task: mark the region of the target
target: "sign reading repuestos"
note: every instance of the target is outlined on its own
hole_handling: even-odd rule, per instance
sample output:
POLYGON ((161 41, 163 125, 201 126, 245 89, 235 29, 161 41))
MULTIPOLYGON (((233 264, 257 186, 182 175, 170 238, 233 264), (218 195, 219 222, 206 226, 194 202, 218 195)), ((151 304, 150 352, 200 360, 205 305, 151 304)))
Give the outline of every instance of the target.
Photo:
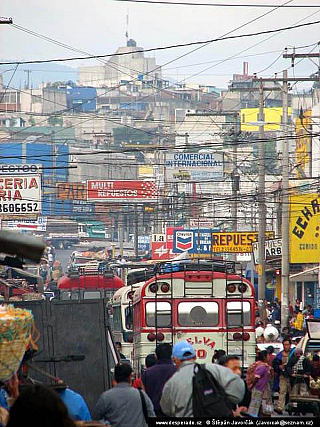
POLYGON ((87 200, 103 200, 109 202, 137 202, 156 201, 158 196, 156 184, 154 181, 125 181, 89 180, 87 183, 87 200))
POLYGON ((7 175, 0 175, 0 214, 4 214, 9 216, 14 215, 22 215, 39 214, 41 211, 41 175, 17 175, 13 176, 7 175))
MULTIPOLYGON (((242 253, 251 252, 252 248, 251 243, 258 241, 258 232, 212 232, 212 252, 215 253, 221 252, 232 253, 242 253)), ((266 239, 274 239, 274 232, 269 230, 266 234, 266 239)))

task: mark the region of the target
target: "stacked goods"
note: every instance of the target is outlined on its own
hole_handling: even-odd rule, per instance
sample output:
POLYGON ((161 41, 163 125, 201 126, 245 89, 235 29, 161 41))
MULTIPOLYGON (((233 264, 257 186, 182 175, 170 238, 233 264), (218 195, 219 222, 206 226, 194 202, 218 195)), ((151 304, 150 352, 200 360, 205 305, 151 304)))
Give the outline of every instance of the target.
POLYGON ((4 382, 10 379, 18 369, 28 345, 31 341, 31 334, 33 322, 33 316, 31 312, 32 311, 16 308, 10 305, 2 305, 0 308, 0 381, 4 382))

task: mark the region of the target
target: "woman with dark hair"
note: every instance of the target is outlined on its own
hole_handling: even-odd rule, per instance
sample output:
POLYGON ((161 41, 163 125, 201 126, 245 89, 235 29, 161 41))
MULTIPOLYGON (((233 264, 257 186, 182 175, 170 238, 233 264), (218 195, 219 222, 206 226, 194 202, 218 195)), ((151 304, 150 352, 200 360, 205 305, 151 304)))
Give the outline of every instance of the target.
POLYGON ((270 406, 271 400, 270 390, 268 381, 271 368, 267 362, 268 352, 265 350, 258 352, 257 360, 257 364, 254 373, 254 382, 253 387, 251 391, 251 400, 250 405, 248 411, 248 415, 254 417, 258 417, 260 412, 263 400, 270 406))
POLYGON ((66 407, 58 395, 55 391, 43 385, 31 385, 23 389, 12 407, 10 411, 9 420, 7 427, 20 427, 24 425, 31 425, 34 427, 75 427, 75 425, 71 418, 70 418, 66 407))

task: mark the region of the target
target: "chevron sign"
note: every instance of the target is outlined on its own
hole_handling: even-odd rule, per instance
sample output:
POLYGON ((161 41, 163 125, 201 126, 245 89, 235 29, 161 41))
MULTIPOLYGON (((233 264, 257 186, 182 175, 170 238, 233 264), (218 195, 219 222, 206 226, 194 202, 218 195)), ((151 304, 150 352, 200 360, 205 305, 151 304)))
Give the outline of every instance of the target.
POLYGON ((194 246, 194 232, 192 231, 180 231, 176 230, 174 234, 174 252, 177 253, 182 252, 189 251, 193 250, 194 246))

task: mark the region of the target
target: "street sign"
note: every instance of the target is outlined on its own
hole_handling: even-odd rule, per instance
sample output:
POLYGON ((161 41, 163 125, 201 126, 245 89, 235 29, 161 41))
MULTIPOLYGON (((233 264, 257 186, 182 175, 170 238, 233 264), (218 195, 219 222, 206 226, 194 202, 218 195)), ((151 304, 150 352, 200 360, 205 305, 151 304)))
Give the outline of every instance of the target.
MULTIPOLYGON (((252 251, 251 243, 258 241, 258 232, 212 232, 212 252, 215 253, 225 252, 226 253, 245 253, 252 251)), ((270 239, 274 238, 274 232, 269 230, 266 234, 266 238, 270 239)))
POLYGON ((41 213, 41 201, 42 197, 41 184, 41 175, 6 175, 0 175, 0 214, 4 214, 6 216, 17 215, 22 216, 29 215, 33 215, 41 213))
POLYGON ((212 241, 211 237, 212 229, 189 229, 187 230, 174 230, 173 247, 173 253, 181 253, 186 251, 191 254, 196 254, 200 255, 207 254, 211 254, 212 245, 212 241))
POLYGON ((214 227, 214 223, 213 219, 207 218, 191 218, 190 221, 190 227, 193 228, 212 228, 214 227))
POLYGON ((39 217, 35 220, 29 219, 31 220, 10 220, 6 222, 5 229, 7 229, 19 231, 32 231, 45 232, 47 228, 47 217, 41 216, 37 216, 39 217))
MULTIPOLYGON (((265 258, 266 262, 273 261, 271 260, 281 259, 282 255, 282 239, 273 239, 269 240, 265 240, 265 258)), ((259 264, 259 244, 258 242, 254 242, 253 244, 252 242, 252 249, 254 257, 254 262, 256 265, 259 264)))
POLYGON ((119 181, 97 180, 89 180, 87 183, 87 200, 96 200, 110 202, 137 202, 156 201, 158 196, 158 190, 155 181, 119 181))

